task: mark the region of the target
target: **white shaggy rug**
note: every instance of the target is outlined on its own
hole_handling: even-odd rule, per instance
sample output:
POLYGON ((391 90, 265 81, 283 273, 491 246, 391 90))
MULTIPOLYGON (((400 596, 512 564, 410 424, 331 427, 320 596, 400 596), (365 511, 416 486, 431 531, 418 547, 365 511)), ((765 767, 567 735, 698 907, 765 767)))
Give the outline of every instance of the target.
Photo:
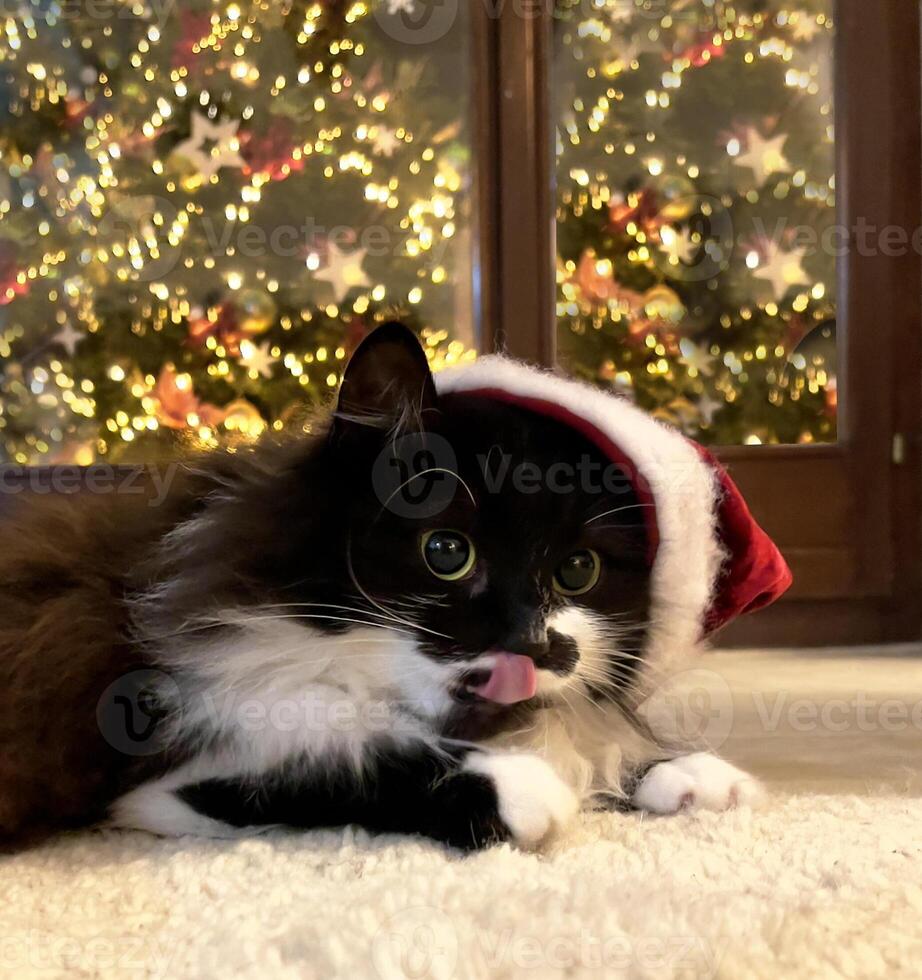
POLYGON ((21 979, 59 977, 250 978, 254 980, 400 978, 604 977, 855 978, 918 976, 922 959, 922 800, 895 798, 781 796, 761 810, 662 818, 593 814, 543 855, 518 853, 505 846, 464 859, 425 841, 370 837, 356 830, 272 836, 242 842, 166 841, 132 833, 81 833, 26 854, 0 859, 0 976, 21 979))

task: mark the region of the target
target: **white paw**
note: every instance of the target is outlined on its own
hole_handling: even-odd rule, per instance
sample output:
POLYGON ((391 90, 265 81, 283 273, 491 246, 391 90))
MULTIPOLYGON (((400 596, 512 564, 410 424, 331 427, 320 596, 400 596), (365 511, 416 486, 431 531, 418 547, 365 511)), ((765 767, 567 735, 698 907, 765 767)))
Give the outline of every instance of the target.
POLYGON ((467 757, 463 768, 488 777, 493 783, 497 792, 499 814, 511 833, 513 841, 522 847, 533 847, 564 827, 576 816, 579 808, 577 797, 545 760, 532 754, 476 752, 467 757))
POLYGON ((740 805, 752 806, 758 803, 764 794, 758 781, 733 765, 709 753, 696 753, 654 765, 644 777, 634 794, 632 802, 639 809, 658 814, 673 814, 684 808, 721 811, 740 805))

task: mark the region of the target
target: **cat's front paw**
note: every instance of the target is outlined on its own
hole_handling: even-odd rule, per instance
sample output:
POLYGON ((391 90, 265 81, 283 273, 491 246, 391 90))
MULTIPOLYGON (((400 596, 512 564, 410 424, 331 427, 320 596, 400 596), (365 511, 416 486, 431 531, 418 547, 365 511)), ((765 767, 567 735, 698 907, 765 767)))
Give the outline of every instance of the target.
POLYGON ((524 848, 535 847, 562 829, 573 820, 579 809, 579 800, 548 763, 537 755, 506 752, 476 752, 467 757, 464 767, 466 771, 477 773, 488 778, 496 791, 498 813, 513 842, 524 848))
POLYGON ((756 805, 765 794, 758 781, 733 765, 709 753, 696 753, 652 766, 640 782, 632 798, 632 805, 638 809, 657 814, 672 814, 686 808, 721 811, 740 805, 756 805))

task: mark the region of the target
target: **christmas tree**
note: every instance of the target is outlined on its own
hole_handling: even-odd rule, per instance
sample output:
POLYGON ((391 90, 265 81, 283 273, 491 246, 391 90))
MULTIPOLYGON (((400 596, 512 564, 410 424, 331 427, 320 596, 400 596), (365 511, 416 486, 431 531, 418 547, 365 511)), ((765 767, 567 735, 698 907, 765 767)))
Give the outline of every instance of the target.
POLYGON ((244 0, 157 5, 147 0, 24 1, 5 14, 0 42, 0 402, 0 456, 15 462, 147 459, 175 451, 177 441, 210 445, 301 422, 305 408, 330 398, 350 349, 378 322, 397 315, 420 331, 435 366, 473 356, 469 336, 448 333, 466 318, 465 297, 469 292, 467 99, 458 99, 458 82, 469 70, 464 24, 420 50, 409 49, 387 25, 416 0, 381 2, 244 0))
MULTIPOLYGON (((188 0, 178 7, 137 0, 24 0, 5 14, 0 60, 0 457, 17 462, 147 458, 175 450, 176 441, 212 444, 301 423, 305 408, 330 398, 349 350, 377 322, 398 315, 420 331, 435 366, 473 356, 470 311, 470 101, 457 82, 470 75, 469 30, 462 5, 453 30, 411 47, 390 26, 424 0, 243 2, 188 0)), ((558 130, 558 337, 562 364, 577 376, 612 388, 702 440, 714 443, 827 441, 835 439, 835 255, 816 244, 835 222, 830 0, 736 0, 556 0, 553 92, 558 130)))
POLYGON ((554 93, 558 128, 558 338, 561 358, 570 372, 625 393, 646 409, 706 442, 721 444, 834 441, 836 437, 835 330, 835 198, 831 64, 833 27, 829 0, 677 0, 658 2, 560 0, 556 5, 554 93))

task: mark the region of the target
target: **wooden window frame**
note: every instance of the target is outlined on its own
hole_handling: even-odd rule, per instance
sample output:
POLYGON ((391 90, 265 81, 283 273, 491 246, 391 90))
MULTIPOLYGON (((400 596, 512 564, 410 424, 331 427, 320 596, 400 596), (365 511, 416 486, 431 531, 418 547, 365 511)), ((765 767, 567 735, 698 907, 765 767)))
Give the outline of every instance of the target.
MULTIPOLYGON (((852 237, 850 253, 839 267, 840 329, 840 442, 830 446, 720 447, 718 457, 755 487, 773 475, 783 485, 822 488, 826 474, 857 489, 857 495, 841 502, 842 518, 855 538, 852 567, 842 562, 840 550, 810 542, 795 559, 803 586, 791 599, 727 632, 727 642, 762 645, 898 641, 922 638, 922 357, 922 256, 910 249, 903 258, 859 254, 852 237), (891 439, 900 433, 902 462, 891 463, 891 439), (890 531, 883 540, 877 530, 886 520, 890 531)), ((478 54, 478 142, 483 300, 483 346, 550 367, 555 365, 555 230, 554 168, 550 98, 552 3, 504 4, 491 15, 481 3, 472 3, 478 54)), ((894 225, 912 232, 922 221, 922 77, 919 3, 884 0, 836 0, 836 71, 837 183, 841 221, 852 230, 859 216, 879 227, 894 225)), ((795 515, 784 518, 792 541, 800 531, 795 515)))

